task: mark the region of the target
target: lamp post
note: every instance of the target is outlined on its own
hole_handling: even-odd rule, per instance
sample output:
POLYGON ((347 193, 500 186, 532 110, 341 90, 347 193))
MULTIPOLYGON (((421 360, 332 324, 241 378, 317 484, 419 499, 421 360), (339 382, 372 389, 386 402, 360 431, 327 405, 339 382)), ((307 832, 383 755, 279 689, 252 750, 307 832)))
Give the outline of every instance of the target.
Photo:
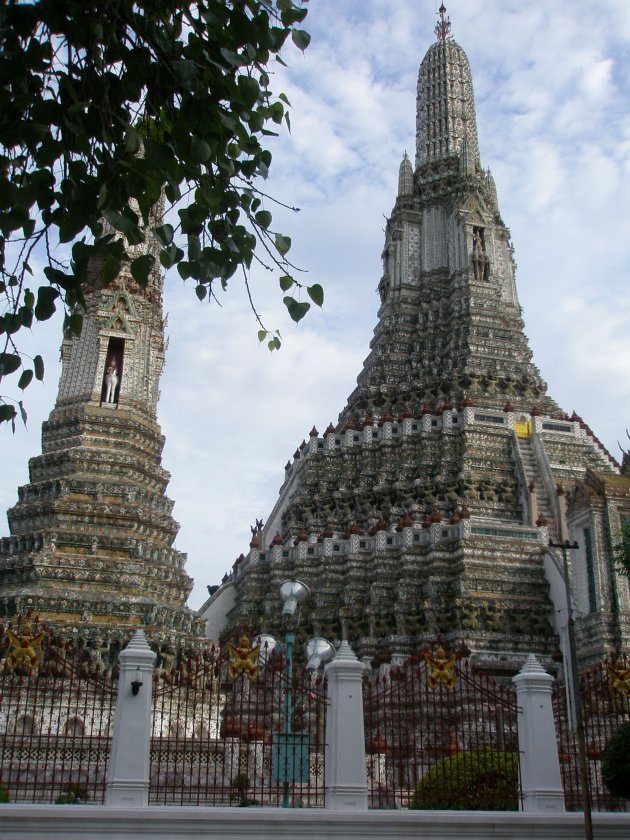
POLYGON ((293 669, 293 649, 295 642, 295 631, 299 624, 300 616, 300 606, 307 600, 311 593, 307 585, 298 580, 287 580, 280 585, 280 593, 282 601, 282 624, 285 631, 286 680, 285 695, 283 707, 283 726, 282 737, 279 741, 278 748, 278 762, 282 771, 283 793, 283 800, 282 807, 289 808, 289 787, 294 775, 295 756, 293 752, 289 757, 289 751, 292 747, 293 723, 293 716, 294 712, 292 675, 293 669))
POLYGON ((575 627, 571 602, 571 595, 567 551, 579 549, 579 545, 575 540, 572 544, 567 540, 563 542, 555 543, 549 539, 549 547, 561 549, 563 559, 563 573, 567 606, 567 626, 569 643, 571 682, 575 722, 578 744, 578 753, 584 817, 585 836, 587 840, 593 840, 591 805, 586 759, 585 738, 579 680, 575 627))
MULTIPOLYGON (((300 607, 311 595, 308 585, 296 580, 288 580, 283 582, 280 588, 282 603, 282 625, 284 630, 285 666, 286 679, 282 704, 282 730, 275 734, 272 749, 272 774, 276 781, 283 784, 283 798, 282 807, 289 808, 290 792, 290 785, 298 779, 304 782, 308 777, 308 736, 294 732, 293 720, 295 711, 293 677, 293 654, 295 643, 295 632, 300 622, 300 607)), ((332 659, 336 652, 334 646, 324 638, 316 637, 307 642, 305 650, 308 661, 306 667, 311 672, 317 671, 321 666, 332 659)), ((270 649, 277 644, 276 640, 268 636, 263 636, 270 649)))

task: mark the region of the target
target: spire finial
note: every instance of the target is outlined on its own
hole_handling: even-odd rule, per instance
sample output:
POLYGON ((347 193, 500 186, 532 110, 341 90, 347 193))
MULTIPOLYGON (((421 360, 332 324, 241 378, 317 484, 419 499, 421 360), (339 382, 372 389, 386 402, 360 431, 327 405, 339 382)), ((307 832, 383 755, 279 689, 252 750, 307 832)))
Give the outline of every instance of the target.
POLYGON ((442 2, 438 12, 440 20, 436 25, 434 31, 439 41, 445 42, 451 36, 451 25, 450 18, 446 16, 446 8, 442 2))

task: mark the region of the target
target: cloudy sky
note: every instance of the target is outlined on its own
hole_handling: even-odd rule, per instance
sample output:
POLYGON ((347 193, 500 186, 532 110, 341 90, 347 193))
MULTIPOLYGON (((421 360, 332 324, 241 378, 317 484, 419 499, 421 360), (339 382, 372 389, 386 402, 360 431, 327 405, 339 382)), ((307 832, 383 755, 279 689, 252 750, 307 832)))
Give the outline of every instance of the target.
MULTIPOLYGON (((188 553, 188 572, 196 579, 190 605, 198 608, 206 597, 206 585, 217 583, 241 551, 246 552, 254 519, 267 517, 277 497, 286 462, 314 424, 321 430, 338 415, 354 386, 375 324, 385 219, 393 205, 401 156, 415 149, 415 88, 419 62, 434 39, 437 0, 312 0, 305 27, 314 39, 304 55, 290 48, 285 55, 289 68, 277 76, 277 90, 285 90, 292 104, 292 133, 273 142, 272 177, 265 187, 276 197, 301 208, 299 215, 278 215, 276 228, 293 237, 292 259, 308 273, 305 280, 325 286, 325 306, 295 327, 283 311, 277 277, 260 273, 251 278, 255 302, 266 324, 281 331, 284 341, 281 352, 272 354, 258 344, 255 325, 242 286, 236 279, 218 305, 201 304, 176 276, 166 279, 169 345, 158 416, 167 439, 162 462, 172 474, 169 490, 181 528, 176 547, 188 553)), ((569 413, 575 408, 616 457, 630 422, 630 284, 630 4, 623 0, 451 0, 447 5, 455 38, 466 50, 473 72, 482 163, 494 172, 503 219, 510 228, 516 251, 518 290, 534 358, 556 401, 569 413)), ((0 505, 3 510, 16 502, 18 485, 27 482, 27 459, 40 451, 40 426, 55 402, 58 374, 58 323, 37 327, 33 340, 46 347, 47 381, 27 391, 28 428, 0 432, 3 470, 0 505)))

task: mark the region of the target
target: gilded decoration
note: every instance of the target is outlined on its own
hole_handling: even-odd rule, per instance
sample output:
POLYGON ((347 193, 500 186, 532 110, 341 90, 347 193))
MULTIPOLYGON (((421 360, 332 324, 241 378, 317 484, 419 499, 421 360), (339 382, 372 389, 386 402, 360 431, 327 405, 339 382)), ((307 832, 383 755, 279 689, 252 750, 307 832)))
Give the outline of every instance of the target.
POLYGON ((613 698, 626 698, 630 696, 630 668, 625 666, 624 661, 620 658, 611 663, 607 663, 606 668, 610 693, 613 698))
POLYGON ((10 671, 19 671, 29 675, 37 672, 42 656, 41 644, 45 636, 45 630, 34 633, 33 624, 27 620, 23 625, 17 627, 18 633, 9 628, 7 635, 9 646, 3 666, 10 671))
POLYGON ((424 657, 426 665, 429 669, 429 686, 434 689, 443 684, 447 689, 453 689, 455 685, 457 677, 455 666, 456 662, 456 655, 447 656, 442 646, 438 646, 435 656, 430 653, 425 653, 424 657))
POLYGON ((516 421, 514 425, 517 437, 523 439, 529 439, 532 434, 532 425, 530 421, 525 420, 523 421, 516 421))
POLYGON ((252 647, 248 635, 244 634, 237 646, 228 640, 227 644, 230 658, 228 668, 229 677, 235 681, 244 674, 250 680, 255 680, 258 675, 258 662, 260 650, 260 642, 252 647))

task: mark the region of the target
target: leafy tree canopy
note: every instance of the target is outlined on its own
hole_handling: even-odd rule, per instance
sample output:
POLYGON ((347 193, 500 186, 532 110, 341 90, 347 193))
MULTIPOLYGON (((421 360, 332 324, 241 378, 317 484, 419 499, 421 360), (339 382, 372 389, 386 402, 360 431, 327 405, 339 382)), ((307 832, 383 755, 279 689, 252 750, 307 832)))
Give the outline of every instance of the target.
MULTIPOLYGON (((147 285, 157 257, 136 247, 149 235, 158 237, 160 265, 193 280, 200 301, 212 294, 216 282, 224 288, 240 267, 246 275, 254 260, 280 272, 279 282, 290 317, 299 322, 309 308, 287 256, 292 240, 272 228, 271 199, 256 186, 267 176, 272 156, 263 142, 284 123, 290 128, 287 96, 271 92, 270 67, 289 38, 303 51, 311 38, 301 27, 308 11, 301 0, 42 0, 30 3, 9 0, 0 12, 0 378, 16 374, 20 390, 45 374, 41 356, 25 365, 17 344, 19 330, 49 318, 60 304, 65 309, 65 330, 80 332, 88 265, 98 265, 102 284, 114 280, 126 260, 137 283, 147 285), (36 278, 30 264, 37 254, 46 254, 45 278, 36 278), (172 225, 153 210, 165 195, 172 225), (72 243, 70 260, 59 261, 58 243, 72 243)), ((280 348, 280 336, 260 324, 259 338, 273 349, 280 348)), ((0 421, 15 420, 16 407, 0 398, 0 421)), ((317 283, 305 289, 309 299, 319 306, 324 293, 317 283)))

